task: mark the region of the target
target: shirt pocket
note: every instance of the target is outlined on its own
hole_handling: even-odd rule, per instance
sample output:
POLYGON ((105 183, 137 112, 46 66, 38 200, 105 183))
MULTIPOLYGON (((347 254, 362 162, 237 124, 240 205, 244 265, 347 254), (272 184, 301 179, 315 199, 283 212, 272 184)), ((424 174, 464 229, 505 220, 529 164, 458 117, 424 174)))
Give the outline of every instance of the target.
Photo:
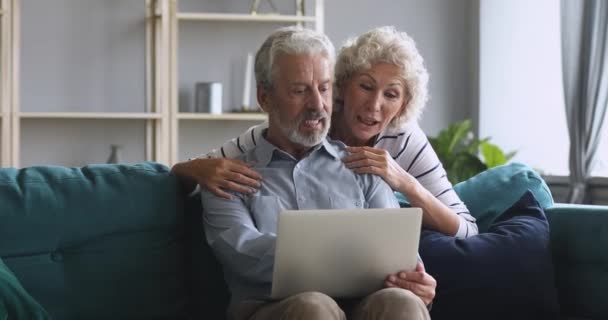
POLYGON ((360 209, 367 208, 367 203, 363 197, 358 195, 352 195, 352 196, 340 194, 333 193, 328 193, 329 202, 332 209, 360 209))
POLYGON ((274 196, 255 196, 251 198, 250 207, 250 212, 255 225, 260 232, 265 233, 276 233, 277 219, 279 212, 283 210, 283 209, 278 198, 274 196))

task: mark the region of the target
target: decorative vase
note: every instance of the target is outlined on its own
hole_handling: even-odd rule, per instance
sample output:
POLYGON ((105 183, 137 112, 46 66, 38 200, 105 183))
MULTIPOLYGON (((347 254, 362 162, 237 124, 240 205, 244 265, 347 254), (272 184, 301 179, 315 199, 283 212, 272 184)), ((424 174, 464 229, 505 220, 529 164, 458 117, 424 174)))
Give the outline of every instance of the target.
POLYGON ((108 164, 113 164, 120 163, 121 161, 121 152, 122 146, 120 145, 116 145, 112 144, 111 147, 111 153, 107 161, 108 164))

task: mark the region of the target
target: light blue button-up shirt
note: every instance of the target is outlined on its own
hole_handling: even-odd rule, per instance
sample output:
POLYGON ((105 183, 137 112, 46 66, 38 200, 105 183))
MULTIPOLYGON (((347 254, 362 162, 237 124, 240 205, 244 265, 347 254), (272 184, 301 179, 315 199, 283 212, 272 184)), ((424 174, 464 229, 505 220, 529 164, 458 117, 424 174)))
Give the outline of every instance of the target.
POLYGON ((345 167, 341 159, 347 155, 346 146, 341 142, 324 140, 299 161, 295 158, 271 144, 265 139, 259 139, 255 148, 237 158, 249 163, 254 163, 253 169, 257 170, 263 177, 261 188, 253 195, 233 194, 231 201, 216 196, 206 190, 202 190, 203 219, 207 241, 224 268, 224 273, 232 295, 232 305, 246 299, 264 299, 270 295, 274 257, 277 221, 278 213, 283 210, 349 208, 395 208, 400 207, 390 187, 378 176, 367 174, 357 174, 345 167))

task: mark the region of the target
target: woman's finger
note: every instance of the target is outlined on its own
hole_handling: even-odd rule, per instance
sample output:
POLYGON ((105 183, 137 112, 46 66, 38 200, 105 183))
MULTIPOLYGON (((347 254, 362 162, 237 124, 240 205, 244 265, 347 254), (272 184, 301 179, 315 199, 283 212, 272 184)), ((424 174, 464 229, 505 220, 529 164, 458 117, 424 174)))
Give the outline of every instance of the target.
POLYGON ((221 185, 222 188, 231 191, 238 193, 249 194, 253 192, 254 191, 250 188, 234 182, 230 181, 224 181, 221 185))
POLYGON ((351 154, 343 158, 343 163, 348 163, 354 161, 365 159, 373 159, 378 161, 382 161, 382 157, 377 155, 372 155, 361 153, 354 153, 356 154, 351 154))
POLYGON ((384 178, 383 176, 383 172, 380 168, 371 166, 366 166, 368 167, 362 167, 354 169, 353 170, 355 173, 360 174, 371 174, 380 176, 384 178))
POLYGON ((238 162, 232 163, 232 164, 229 169, 232 171, 237 172, 255 180, 262 180, 262 176, 256 171, 250 168, 250 164, 240 161, 236 160, 234 160, 238 162))
POLYGON ((206 187, 207 189, 215 195, 221 198, 223 198, 227 200, 231 200, 232 198, 232 196, 228 193, 222 190, 221 188, 217 187, 206 187))
POLYGON ((346 163, 345 164, 348 168, 353 169, 358 168, 371 166, 374 167, 384 167, 382 163, 376 160, 372 159, 360 159, 362 160, 358 160, 346 163))
POLYGON ((261 186, 259 182, 243 174, 236 172, 231 172, 226 174, 228 175, 226 176, 227 180, 250 187, 256 188, 260 188, 261 186))
POLYGON ((366 151, 369 152, 376 154, 380 154, 384 153, 384 149, 375 148, 367 146, 363 146, 359 147, 348 147, 345 149, 349 152, 353 153, 357 153, 366 151))

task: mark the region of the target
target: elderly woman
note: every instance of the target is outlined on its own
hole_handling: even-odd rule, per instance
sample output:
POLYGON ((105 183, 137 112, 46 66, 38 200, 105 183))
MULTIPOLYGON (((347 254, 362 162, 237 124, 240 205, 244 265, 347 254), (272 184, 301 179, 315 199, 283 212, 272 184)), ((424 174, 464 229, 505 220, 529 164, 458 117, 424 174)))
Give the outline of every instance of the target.
MULTIPOLYGON (((332 117, 331 138, 339 140, 350 146, 351 155, 344 159, 346 165, 359 173, 370 173, 379 175, 396 191, 403 193, 413 206, 423 208, 423 226, 447 235, 465 238, 477 234, 478 230, 474 219, 453 189, 437 156, 417 122, 428 97, 427 87, 428 74, 413 40, 405 32, 399 32, 393 27, 379 27, 350 40, 340 49, 335 68, 335 111, 332 117)), ((246 163, 230 159, 254 147, 267 123, 254 127, 201 158, 177 164, 172 171, 193 187, 198 184, 221 197, 231 197, 226 191, 249 193, 259 185, 260 175, 249 168, 246 163)))

